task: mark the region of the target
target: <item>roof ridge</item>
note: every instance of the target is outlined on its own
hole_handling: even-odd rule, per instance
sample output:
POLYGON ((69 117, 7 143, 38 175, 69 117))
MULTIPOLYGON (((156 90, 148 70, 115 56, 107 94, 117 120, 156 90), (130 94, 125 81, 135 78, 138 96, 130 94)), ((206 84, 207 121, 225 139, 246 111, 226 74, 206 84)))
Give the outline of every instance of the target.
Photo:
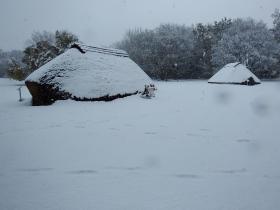
POLYGON ((237 62, 234 66, 234 68, 238 66, 239 65, 241 65, 241 62, 237 62))
POLYGON ((110 48, 105 48, 94 46, 84 45, 86 44, 80 43, 74 43, 71 47, 71 48, 75 48, 79 50, 82 53, 90 52, 94 52, 98 53, 111 55, 123 57, 129 57, 128 53, 122 50, 110 48))

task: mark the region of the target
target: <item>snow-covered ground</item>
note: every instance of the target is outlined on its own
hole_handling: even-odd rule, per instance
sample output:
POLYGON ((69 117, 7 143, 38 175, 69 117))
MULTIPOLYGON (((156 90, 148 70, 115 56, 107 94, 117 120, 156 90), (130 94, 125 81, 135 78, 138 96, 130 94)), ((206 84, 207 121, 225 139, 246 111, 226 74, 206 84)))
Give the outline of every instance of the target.
POLYGON ((184 209, 201 210, 280 210, 280 93, 280 82, 267 82, 253 87, 209 84, 205 81, 161 82, 156 83, 158 89, 156 98, 147 100, 134 96, 109 102, 86 102, 60 101, 51 106, 32 107, 29 102, 31 98, 26 89, 23 90, 24 101, 19 103, 16 83, 2 78, 0 84, 1 97, 0 102, 0 209, 7 210, 13 209, 30 210, 36 209, 45 210, 68 210, 85 209, 108 210, 180 210, 184 209))

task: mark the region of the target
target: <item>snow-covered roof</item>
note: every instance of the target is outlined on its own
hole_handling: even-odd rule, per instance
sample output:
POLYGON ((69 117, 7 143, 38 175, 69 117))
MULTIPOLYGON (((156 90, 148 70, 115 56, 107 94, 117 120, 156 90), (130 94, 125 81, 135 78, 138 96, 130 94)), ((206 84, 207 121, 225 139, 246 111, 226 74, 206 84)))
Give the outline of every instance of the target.
POLYGON ((69 93, 74 97, 81 98, 96 98, 108 95, 111 96, 121 94, 133 93, 144 89, 144 84, 150 84, 152 81, 140 67, 130 59, 125 51, 108 48, 104 48, 88 46, 81 44, 79 44, 57 57, 35 71, 25 80, 29 82, 37 82, 35 83, 50 85, 62 91, 69 93))
POLYGON ((230 63, 225 66, 212 77, 207 81, 210 83, 230 83, 237 84, 242 83, 249 79, 251 77, 253 78, 256 83, 261 83, 261 81, 244 65, 240 63, 230 63))

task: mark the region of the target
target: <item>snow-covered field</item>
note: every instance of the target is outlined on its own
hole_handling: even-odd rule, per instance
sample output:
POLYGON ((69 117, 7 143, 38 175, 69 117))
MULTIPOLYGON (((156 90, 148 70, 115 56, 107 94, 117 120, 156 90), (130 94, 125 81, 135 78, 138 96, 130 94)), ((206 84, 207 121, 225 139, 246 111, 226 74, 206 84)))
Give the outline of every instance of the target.
POLYGON ((85 209, 108 210, 269 210, 280 210, 280 82, 266 82, 254 87, 208 84, 204 81, 168 82, 156 82, 158 89, 156 99, 147 100, 134 96, 109 102, 84 102, 60 101, 51 106, 35 107, 30 106, 30 96, 25 88, 23 92, 24 101, 19 103, 16 83, 5 79, 0 79, 0 210, 38 210, 70 210, 85 209))

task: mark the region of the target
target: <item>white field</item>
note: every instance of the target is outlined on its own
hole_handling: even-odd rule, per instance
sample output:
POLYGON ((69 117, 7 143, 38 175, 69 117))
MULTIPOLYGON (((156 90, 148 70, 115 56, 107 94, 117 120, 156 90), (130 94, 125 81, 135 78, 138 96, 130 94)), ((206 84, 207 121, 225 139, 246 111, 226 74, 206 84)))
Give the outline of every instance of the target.
POLYGON ((30 102, 31 98, 26 89, 23 90, 24 101, 19 103, 15 82, 4 79, 0 79, 0 210, 75 210, 79 209, 112 210, 280 210, 280 85, 276 82, 265 82, 258 86, 253 87, 209 84, 205 81, 161 82, 156 83, 158 89, 156 98, 149 100, 134 96, 109 102, 86 102, 60 101, 51 106, 31 107, 30 102))

